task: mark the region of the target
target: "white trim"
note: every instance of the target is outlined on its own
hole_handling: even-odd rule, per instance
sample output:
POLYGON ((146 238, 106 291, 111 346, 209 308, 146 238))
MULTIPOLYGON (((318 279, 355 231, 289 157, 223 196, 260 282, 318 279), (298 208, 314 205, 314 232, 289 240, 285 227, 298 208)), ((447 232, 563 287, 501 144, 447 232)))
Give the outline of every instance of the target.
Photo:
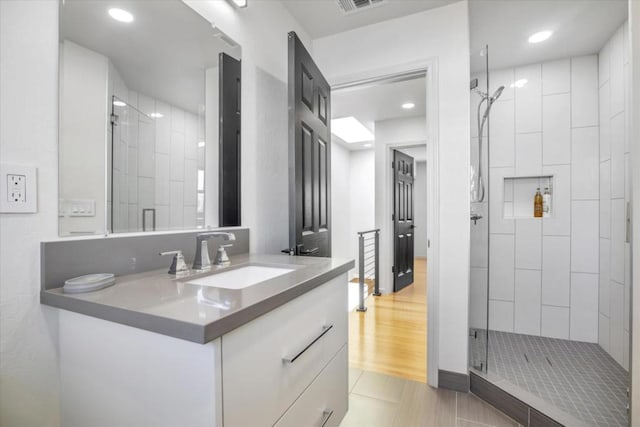
MULTIPOLYGON (((436 58, 432 58, 425 61, 417 61, 359 73, 338 76, 330 79, 331 87, 346 87, 358 82, 366 82, 382 78, 419 72, 426 72, 426 89, 425 93, 426 101, 427 155, 427 229, 430 246, 427 250, 428 265, 427 272, 427 379, 429 385, 437 388, 438 380, 439 354, 439 262, 439 229, 440 225, 439 216, 439 157, 438 94, 438 62, 436 58)), ((387 209, 382 217, 390 221, 391 213, 387 209)), ((387 161, 389 150, 385 150, 387 161)), ((399 145, 411 145, 407 142, 399 145)))

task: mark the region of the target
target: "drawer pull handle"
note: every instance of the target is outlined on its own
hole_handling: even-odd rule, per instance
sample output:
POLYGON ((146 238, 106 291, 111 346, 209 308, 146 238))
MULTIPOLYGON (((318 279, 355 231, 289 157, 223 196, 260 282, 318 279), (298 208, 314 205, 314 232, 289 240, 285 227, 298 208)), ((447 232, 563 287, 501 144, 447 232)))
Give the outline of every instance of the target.
POLYGON ((299 352, 293 356, 283 357, 283 362, 288 363, 293 363, 304 353, 319 340, 330 330, 332 329, 333 325, 323 326, 322 331, 319 335, 315 338, 299 352))
POLYGON ((321 422, 320 427, 324 427, 327 423, 332 415, 333 415, 334 411, 330 409, 325 409, 327 410, 323 411, 323 416, 321 422))

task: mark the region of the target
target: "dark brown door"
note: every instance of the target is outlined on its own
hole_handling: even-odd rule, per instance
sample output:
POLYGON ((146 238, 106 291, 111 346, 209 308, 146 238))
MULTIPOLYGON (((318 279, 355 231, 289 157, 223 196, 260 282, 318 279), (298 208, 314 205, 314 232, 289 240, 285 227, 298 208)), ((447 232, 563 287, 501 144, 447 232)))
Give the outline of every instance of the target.
POLYGON ((288 61, 289 121, 290 221, 290 247, 296 255, 331 257, 330 213, 330 87, 295 32, 289 32, 288 37, 288 61))
POLYGON ((394 150, 393 170, 394 200, 393 218, 394 222, 394 293, 413 283, 414 277, 414 206, 413 202, 414 180, 414 159, 404 153, 394 150))
POLYGON ((220 119, 219 132, 219 226, 236 226, 241 225, 241 159, 240 155, 241 145, 241 62, 222 52, 219 58, 219 115, 220 119))

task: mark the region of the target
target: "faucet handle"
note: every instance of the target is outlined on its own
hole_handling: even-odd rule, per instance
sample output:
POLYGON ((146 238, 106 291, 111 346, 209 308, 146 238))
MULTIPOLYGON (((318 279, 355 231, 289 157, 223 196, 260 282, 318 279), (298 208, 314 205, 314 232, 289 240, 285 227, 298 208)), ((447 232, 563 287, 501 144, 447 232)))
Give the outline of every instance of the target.
POLYGON ((173 251, 159 252, 159 256, 164 256, 173 255, 172 262, 168 272, 170 274, 175 274, 179 272, 187 271, 188 270, 183 254, 181 250, 177 250, 173 251))

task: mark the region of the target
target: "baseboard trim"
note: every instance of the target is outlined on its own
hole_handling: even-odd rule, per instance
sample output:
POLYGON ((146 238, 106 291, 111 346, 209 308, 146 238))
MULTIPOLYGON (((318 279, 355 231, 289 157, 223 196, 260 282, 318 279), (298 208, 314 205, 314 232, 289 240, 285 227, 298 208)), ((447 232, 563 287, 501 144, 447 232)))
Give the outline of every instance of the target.
POLYGON ((442 370, 438 370, 438 387, 465 393, 469 392, 469 375, 450 371, 442 370))

